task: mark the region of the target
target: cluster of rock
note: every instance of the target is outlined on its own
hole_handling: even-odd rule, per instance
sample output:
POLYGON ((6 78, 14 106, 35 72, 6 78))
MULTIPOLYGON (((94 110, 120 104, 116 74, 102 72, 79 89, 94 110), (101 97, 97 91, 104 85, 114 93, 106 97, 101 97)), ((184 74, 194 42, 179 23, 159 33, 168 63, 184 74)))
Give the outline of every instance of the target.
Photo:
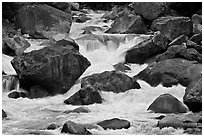
MULTIPOLYGON (((180 84, 186 87, 183 99, 183 103, 171 95, 165 94, 160 96, 150 105, 148 109, 156 113, 185 113, 189 110, 196 113, 193 114, 167 115, 159 121, 157 126, 160 128, 166 127, 183 128, 188 133, 200 133, 202 126, 201 114, 202 110, 202 18, 200 10, 203 4, 199 3, 177 3, 155 2, 136 2, 130 4, 124 8, 114 7, 111 12, 105 14, 103 17, 108 20, 115 20, 111 27, 107 32, 108 33, 154 34, 150 38, 134 46, 126 52, 125 63, 136 63, 141 64, 148 63, 148 67, 132 78, 121 72, 129 69, 121 64, 114 66, 116 71, 109 71, 84 77, 81 81, 81 89, 72 96, 65 100, 64 103, 75 105, 87 105, 95 103, 102 103, 103 99, 100 94, 101 91, 119 93, 124 92, 130 89, 139 89, 140 85, 137 82, 138 79, 144 80, 152 86, 157 86, 160 84, 166 87, 170 87, 174 85, 180 84)), ((59 3, 49 3, 45 4, 39 3, 15 3, 13 4, 3 3, 3 7, 9 10, 3 10, 3 39, 2 48, 3 54, 15 56, 11 63, 16 71, 21 88, 26 89, 26 92, 16 91, 12 84, 9 90, 13 90, 8 96, 12 98, 26 97, 31 98, 36 98, 65 93, 71 88, 86 69, 91 65, 89 61, 79 53, 79 47, 73 40, 69 39, 56 41, 55 38, 56 34, 65 34, 69 33, 72 21, 83 22, 90 19, 85 15, 85 11, 79 11, 79 4, 59 3), (24 34, 29 34, 29 38, 42 39, 48 39, 50 43, 47 47, 27 53, 23 52, 31 45, 25 39, 24 34), (80 13, 78 17, 74 16, 80 13)), ((97 127, 97 125, 105 129, 118 129, 130 127, 130 122, 116 118, 100 122, 95 125, 86 125, 78 124, 72 121, 67 121, 63 126, 61 132, 73 134, 92 134, 87 129, 91 127, 97 127)), ((89 110, 81 108, 76 110, 67 111, 63 113, 88 113, 89 110)), ((47 129, 55 129, 60 126, 52 124, 47 129)), ((2 118, 8 117, 6 113, 2 108, 2 118)), ((90 36, 92 32, 85 32, 90 36)))

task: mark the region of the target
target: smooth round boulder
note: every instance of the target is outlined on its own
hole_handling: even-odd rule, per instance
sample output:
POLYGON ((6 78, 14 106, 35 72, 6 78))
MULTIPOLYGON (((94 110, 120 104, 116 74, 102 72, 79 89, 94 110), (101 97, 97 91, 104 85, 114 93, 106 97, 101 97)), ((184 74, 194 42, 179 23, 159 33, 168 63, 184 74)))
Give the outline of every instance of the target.
POLYGON ((113 130, 120 129, 124 129, 122 128, 128 129, 130 126, 130 122, 126 120, 117 118, 112 118, 114 119, 105 120, 101 122, 100 122, 96 124, 102 127, 102 128, 106 130, 107 129, 115 129, 113 130))
POLYGON ((185 113, 187 112, 187 108, 176 98, 170 94, 163 94, 161 95, 153 101, 153 103, 149 106, 147 110, 151 110, 156 113, 185 113))
POLYGON ((9 99, 10 98, 14 98, 15 99, 20 98, 20 93, 15 90, 14 90, 12 91, 8 94, 9 99))
POLYGON ((90 135, 91 134, 86 128, 81 125, 78 124, 71 121, 67 121, 63 126, 62 131, 61 129, 61 133, 67 133, 81 135, 90 135))

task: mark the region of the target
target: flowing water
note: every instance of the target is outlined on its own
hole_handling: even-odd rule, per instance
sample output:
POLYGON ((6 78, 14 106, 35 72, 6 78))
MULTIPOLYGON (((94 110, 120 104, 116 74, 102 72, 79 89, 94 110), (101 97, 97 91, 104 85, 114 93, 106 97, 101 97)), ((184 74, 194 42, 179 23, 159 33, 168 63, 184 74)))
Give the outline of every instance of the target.
MULTIPOLYGON (((45 128, 53 122, 62 126, 66 121, 71 120, 77 123, 86 124, 94 124, 100 121, 113 118, 121 118, 130 121, 131 125, 130 129, 110 130, 103 130, 101 127, 88 129, 94 134, 147 134, 183 134, 183 130, 179 129, 178 130, 171 128, 165 128, 161 130, 155 126, 159 122, 153 118, 162 114, 148 112, 146 111, 148 107, 153 101, 155 98, 164 93, 169 93, 176 97, 181 101, 184 94, 185 88, 180 85, 169 88, 166 88, 160 85, 156 87, 152 87, 143 81, 138 81, 141 86, 141 89, 132 89, 125 92, 117 94, 112 92, 101 92, 101 95, 104 100, 102 104, 86 105, 92 112, 79 114, 73 113, 65 114, 64 111, 73 109, 80 106, 67 105, 62 102, 80 89, 80 83, 76 83, 68 92, 63 95, 59 95, 51 97, 36 99, 21 98, 15 99, 8 98, 8 92, 2 92, 2 108, 8 113, 8 117, 2 121, 2 130, 3 134, 13 134, 17 135, 24 134, 60 134, 61 128, 51 131, 45 128)), ((108 70, 114 70, 113 65, 124 61, 125 51, 133 46, 137 43, 149 37, 144 35, 122 34, 105 34, 104 32, 111 23, 112 22, 104 23, 101 17, 104 13, 100 12, 96 13, 91 10, 89 16, 93 19, 83 23, 73 23, 69 36, 73 38, 80 45, 80 53, 88 59, 92 64, 83 74, 79 79, 85 76, 95 73, 99 73, 108 70), (93 34, 100 37, 98 41, 89 35, 82 35, 83 30, 82 29, 88 26, 94 26, 101 27, 101 29, 96 29, 93 34)), ((129 64, 130 69, 126 74, 130 76, 134 76, 146 67, 148 65, 129 64)), ((15 75, 15 72, 12 68, 9 63, 12 58, 11 58, 3 54, 3 70, 9 74, 15 75)), ((38 49, 39 42, 34 41, 28 41, 32 44, 31 48, 38 49)))

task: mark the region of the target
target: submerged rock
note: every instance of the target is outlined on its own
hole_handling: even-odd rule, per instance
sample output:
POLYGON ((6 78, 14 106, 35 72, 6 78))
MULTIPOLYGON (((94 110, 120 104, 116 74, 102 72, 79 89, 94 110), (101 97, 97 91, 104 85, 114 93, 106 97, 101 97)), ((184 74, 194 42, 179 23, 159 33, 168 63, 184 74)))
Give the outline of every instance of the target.
POLYGON ((185 94, 183 98, 184 103, 188 106, 189 110, 194 111, 192 112, 197 112, 202 111, 202 76, 201 73, 198 77, 197 75, 197 78, 192 81, 186 88, 185 90, 185 94))
POLYGON ((52 45, 39 50, 31 51, 33 52, 26 53, 21 56, 17 57, 14 58, 11 62, 18 75, 20 84, 20 87, 25 88, 23 89, 29 90, 31 86, 38 85, 47 91, 51 95, 53 95, 61 93, 65 93, 73 86, 75 82, 81 75, 90 65, 90 62, 84 57, 80 54, 74 46, 70 44, 70 45, 64 44, 66 45, 52 45))
POLYGON ((20 9, 19 10, 16 16, 16 26, 17 26, 24 32, 22 33, 26 33, 35 38, 48 38, 52 37, 53 34, 58 33, 69 33, 72 21, 72 19, 71 15, 62 11, 52 7, 45 4, 41 5, 41 4, 37 5, 29 5, 25 6, 20 9))
POLYGON ((60 127, 59 125, 53 123, 51 124, 46 128, 49 130, 54 130, 60 127))
POLYGON ((67 114, 70 113, 89 113, 91 111, 86 107, 79 107, 73 110, 70 110, 63 112, 67 114))
POLYGON ((2 119, 7 117, 7 116, 6 112, 2 109, 2 119))
POLYGON ((174 85, 179 83, 180 84, 184 86, 188 86, 197 76, 201 74, 202 70, 202 65, 195 61, 190 61, 183 59, 168 59, 170 60, 166 60, 159 62, 155 62, 147 66, 145 69, 135 76, 135 78, 143 80, 150 84, 152 86, 156 86, 160 84, 164 85, 163 86, 167 84, 169 86, 174 85), (174 80, 173 84, 172 81, 167 81, 169 80, 165 78, 167 77, 174 80), (177 82, 174 81, 177 80, 177 82))
POLYGON ((168 40, 164 35, 159 32, 154 36, 154 37, 143 41, 133 47, 126 52, 126 54, 125 58, 126 62, 131 63, 137 63, 142 64, 149 58, 160 53, 164 52, 167 48, 168 40))
POLYGON ((109 33, 119 33, 132 34, 130 33, 137 34, 145 34, 147 31, 146 25, 144 24, 143 20, 140 16, 136 16, 131 14, 126 14, 121 17, 116 18, 115 22, 111 25, 111 28, 106 32, 109 33))
POLYGON ((193 25, 190 19, 191 18, 185 17, 177 17, 171 16, 168 16, 164 17, 159 17, 158 19, 154 20, 151 27, 153 30, 157 30, 161 32, 163 34, 170 40, 172 40, 181 35, 185 35, 187 36, 191 34, 193 27, 193 25))
POLYGON ((184 126, 183 122, 181 121, 176 117, 172 115, 169 115, 165 117, 158 122, 157 127, 159 127, 161 129, 165 127, 172 127, 176 129, 179 128, 183 128, 184 126))
POLYGON ((79 135, 90 135, 91 133, 84 127, 83 126, 71 121, 67 121, 63 126, 61 132, 62 133, 67 133, 79 135))
POLYGON ((147 110, 151 110, 156 113, 185 113, 187 112, 187 108, 184 106, 182 102, 181 102, 176 98, 170 94, 163 94, 161 95, 155 99, 151 105, 149 106, 147 110))
POLYGON ((105 120, 101 122, 100 122, 96 124, 102 127, 102 128, 106 130, 107 129, 115 129, 113 130, 120 129, 124 129, 122 128, 128 129, 130 126, 130 122, 126 120, 117 118, 112 118, 114 119, 105 120))

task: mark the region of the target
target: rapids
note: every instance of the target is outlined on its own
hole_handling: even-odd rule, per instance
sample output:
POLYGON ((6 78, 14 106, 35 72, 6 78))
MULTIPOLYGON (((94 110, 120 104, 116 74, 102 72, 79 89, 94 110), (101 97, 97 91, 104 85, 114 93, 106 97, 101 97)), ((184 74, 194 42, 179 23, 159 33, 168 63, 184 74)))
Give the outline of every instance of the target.
MULTIPOLYGON (((51 97, 36 99, 21 98, 15 99, 8 98, 8 92, 2 92, 2 107, 8 115, 6 119, 2 121, 2 130, 3 134, 13 134, 17 135, 26 134, 38 134, 42 135, 47 134, 54 134, 56 135, 61 134, 61 127, 53 131, 45 129, 53 122, 62 126, 66 121, 71 120, 77 123, 88 124, 94 124, 105 119, 120 118, 130 121, 131 125, 130 129, 112 130, 105 130, 98 128, 88 129, 94 134, 137 134, 149 135, 156 134, 183 134, 183 130, 179 129, 178 130, 171 128, 165 128, 161 130, 156 127, 157 122, 158 121, 152 118, 163 114, 155 114, 146 111, 148 107, 153 101, 155 98, 164 93, 169 93, 176 97, 181 101, 184 94, 185 88, 180 85, 169 88, 166 88, 160 85, 157 87, 152 87, 143 81, 138 81, 141 86, 141 89, 133 89, 129 90, 124 93, 120 93, 118 94, 110 92, 105 92, 101 91, 101 95, 104 100, 103 104, 95 104, 87 106, 92 112, 77 114, 72 113, 66 114, 62 112, 73 109, 80 106, 67 105, 62 102, 80 89, 80 83, 78 82, 66 93, 63 95, 58 95, 51 97)), ((137 43, 149 37, 144 35, 122 34, 106 34, 104 33, 108 25, 110 28, 111 21, 104 23, 101 17, 103 13, 102 11, 98 12, 89 11, 88 17, 93 18, 84 23, 73 23, 71 29, 69 36, 74 39, 80 45, 80 53, 84 56, 91 62, 91 66, 87 69, 79 79, 79 80, 83 77, 95 73, 99 73, 108 70, 114 70, 113 65, 124 61, 125 51, 133 46, 137 43), (95 26, 103 28, 92 32, 92 33, 101 38, 96 43, 96 39, 88 39, 92 36, 83 37, 82 33, 82 29, 88 26, 95 26)), ((12 75, 16 74, 9 62, 13 58, 3 55, 2 67, 5 72, 12 75)), ((130 69, 126 74, 130 76, 134 76, 146 67, 148 65, 129 64, 130 69)), ((39 41, 32 40, 30 49, 37 50, 40 43, 39 41)))

